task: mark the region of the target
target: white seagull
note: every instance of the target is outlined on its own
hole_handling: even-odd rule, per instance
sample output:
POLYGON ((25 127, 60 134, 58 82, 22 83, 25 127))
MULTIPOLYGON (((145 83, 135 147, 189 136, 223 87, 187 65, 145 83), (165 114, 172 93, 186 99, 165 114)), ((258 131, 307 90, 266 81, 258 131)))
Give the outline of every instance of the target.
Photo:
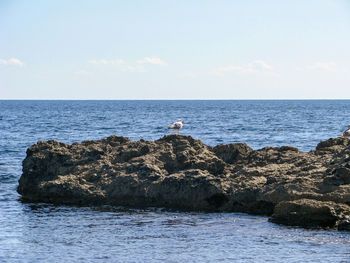
POLYGON ((182 120, 178 120, 178 121, 174 123, 170 126, 169 125, 168 129, 173 129, 177 134, 179 131, 183 126, 184 121, 182 120))
POLYGON ((350 123, 348 126, 348 129, 343 132, 344 133, 339 136, 346 137, 350 137, 350 123))

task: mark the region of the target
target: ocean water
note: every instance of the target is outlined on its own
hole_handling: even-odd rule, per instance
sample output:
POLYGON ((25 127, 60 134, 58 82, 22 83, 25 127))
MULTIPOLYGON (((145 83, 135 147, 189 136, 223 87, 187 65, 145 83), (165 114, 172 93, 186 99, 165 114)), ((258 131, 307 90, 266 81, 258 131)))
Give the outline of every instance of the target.
POLYGON ((27 148, 38 141, 52 139, 69 143, 90 139, 99 139, 115 134, 135 139, 155 140, 171 132, 165 128, 177 119, 185 119, 185 124, 181 134, 190 135, 210 145, 223 143, 244 142, 256 149, 268 146, 292 145, 306 152, 314 149, 319 141, 338 136, 350 122, 350 101, 142 101, 0 101, 0 262, 216 262, 350 262, 350 232, 311 230, 282 226, 268 222, 268 218, 234 213, 193 213, 171 212, 160 209, 135 210, 119 207, 72 207, 20 202, 16 189, 21 172, 21 164, 27 148))

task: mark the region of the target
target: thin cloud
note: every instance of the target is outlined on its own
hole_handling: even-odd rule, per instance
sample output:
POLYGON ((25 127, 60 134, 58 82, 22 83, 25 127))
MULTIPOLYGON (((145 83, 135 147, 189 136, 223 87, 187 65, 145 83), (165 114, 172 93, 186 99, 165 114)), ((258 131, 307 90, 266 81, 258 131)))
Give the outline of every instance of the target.
POLYGON ((168 64, 160 59, 161 58, 151 57, 146 57, 141 60, 138 60, 137 63, 140 64, 152 64, 162 66, 167 66, 168 64))
POLYGON ((7 60, 3 59, 0 59, 0 65, 7 65, 14 66, 23 67, 24 65, 24 63, 20 60, 17 58, 11 58, 7 60))
POLYGON ((257 71, 268 70, 272 70, 272 67, 263 61, 261 60, 257 60, 255 61, 251 62, 253 63, 248 64, 248 67, 250 67, 250 69, 254 71, 254 70, 257 71))
POLYGON ((96 65, 120 65, 124 64, 124 61, 121 59, 111 60, 102 59, 98 60, 92 60, 88 61, 88 63, 96 65))
POLYGON ((197 78, 197 74, 195 74, 191 72, 187 72, 183 74, 182 73, 181 77, 188 78, 197 78))
POLYGON ((132 72, 147 72, 147 71, 142 65, 139 65, 135 66, 126 66, 123 70, 123 71, 132 72))
POLYGON ((118 70, 122 71, 123 72, 146 72, 148 71, 146 66, 144 65, 149 64, 150 64, 162 66, 167 66, 168 64, 160 59, 159 58, 151 57, 145 57, 144 59, 136 61, 136 65, 131 65, 127 63, 125 63, 125 61, 121 59, 111 60, 104 59, 94 60, 89 60, 88 63, 94 65, 116 65, 118 70))
POLYGON ((120 59, 110 60, 104 59, 101 59, 97 60, 89 60, 88 63, 94 65, 98 66, 99 65, 104 66, 113 65, 111 66, 116 66, 116 69, 123 72, 147 72, 146 68, 142 65, 127 65, 124 60, 120 59))
POLYGON ((337 71, 336 66, 338 65, 334 62, 317 62, 319 63, 315 63, 312 65, 307 66, 306 69, 311 70, 323 70, 331 72, 335 72, 337 71))
POLYGON ((273 70, 272 66, 261 60, 256 60, 252 62, 245 65, 240 65, 236 66, 230 65, 222 67, 217 68, 211 71, 211 74, 217 75, 221 76, 226 74, 227 73, 248 74, 256 74, 273 75, 277 75, 277 73, 273 71, 273 70))

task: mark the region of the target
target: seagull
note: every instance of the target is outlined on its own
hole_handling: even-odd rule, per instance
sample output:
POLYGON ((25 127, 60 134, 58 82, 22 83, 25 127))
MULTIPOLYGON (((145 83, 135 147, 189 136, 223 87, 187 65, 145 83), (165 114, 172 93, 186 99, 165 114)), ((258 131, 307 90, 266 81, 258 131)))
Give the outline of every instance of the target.
POLYGON ((174 123, 170 126, 169 125, 168 129, 172 129, 175 130, 176 133, 180 132, 179 131, 183 126, 184 121, 182 120, 178 120, 178 121, 174 123))
POLYGON ((339 136, 346 137, 350 137, 350 123, 348 126, 348 129, 343 132, 344 133, 339 136))

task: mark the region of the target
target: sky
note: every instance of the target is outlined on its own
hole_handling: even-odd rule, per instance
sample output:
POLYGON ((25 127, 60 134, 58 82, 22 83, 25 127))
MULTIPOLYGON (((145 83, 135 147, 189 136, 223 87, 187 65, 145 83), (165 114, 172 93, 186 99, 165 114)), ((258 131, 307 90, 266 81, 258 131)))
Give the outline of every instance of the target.
POLYGON ((157 0, 138 1, 72 0, 0 0, 0 99, 350 99, 350 0, 345 0, 157 0))

